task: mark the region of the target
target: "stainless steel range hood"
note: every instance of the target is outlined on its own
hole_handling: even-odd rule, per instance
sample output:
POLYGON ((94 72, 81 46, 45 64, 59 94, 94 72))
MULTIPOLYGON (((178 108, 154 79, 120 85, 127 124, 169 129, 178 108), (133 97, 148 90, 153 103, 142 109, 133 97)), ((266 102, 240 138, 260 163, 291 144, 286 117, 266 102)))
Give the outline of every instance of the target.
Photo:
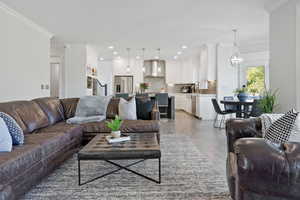
POLYGON ((163 60, 145 60, 144 63, 145 70, 144 77, 159 78, 164 78, 165 76, 166 67, 165 66, 165 61, 163 60))

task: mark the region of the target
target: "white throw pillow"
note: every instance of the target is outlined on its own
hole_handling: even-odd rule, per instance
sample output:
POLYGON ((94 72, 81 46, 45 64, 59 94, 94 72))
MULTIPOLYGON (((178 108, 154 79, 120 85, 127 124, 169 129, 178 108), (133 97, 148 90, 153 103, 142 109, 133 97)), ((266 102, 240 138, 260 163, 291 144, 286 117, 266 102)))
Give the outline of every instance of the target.
POLYGON ((126 101, 125 99, 121 98, 120 97, 119 108, 119 117, 123 120, 137 120, 136 103, 136 102, 135 98, 130 99, 132 100, 126 101))
POLYGON ((0 119, 0 152, 11 152, 12 148, 12 139, 7 126, 3 119, 1 117, 0 119))

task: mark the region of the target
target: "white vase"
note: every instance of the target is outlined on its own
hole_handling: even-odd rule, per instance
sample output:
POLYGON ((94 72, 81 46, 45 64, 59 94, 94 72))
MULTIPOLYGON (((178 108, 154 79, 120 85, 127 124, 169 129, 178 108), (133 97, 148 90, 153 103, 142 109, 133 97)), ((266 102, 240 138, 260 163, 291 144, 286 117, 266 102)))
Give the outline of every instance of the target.
POLYGON ((117 131, 111 131, 111 136, 114 138, 119 138, 121 135, 121 131, 119 130, 117 131))

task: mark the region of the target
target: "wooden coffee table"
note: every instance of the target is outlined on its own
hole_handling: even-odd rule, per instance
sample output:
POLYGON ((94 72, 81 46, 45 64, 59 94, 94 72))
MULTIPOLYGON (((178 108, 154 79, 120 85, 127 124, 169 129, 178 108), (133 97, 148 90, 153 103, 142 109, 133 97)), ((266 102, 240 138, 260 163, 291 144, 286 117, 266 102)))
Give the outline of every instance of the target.
POLYGON ((125 170, 133 173, 149 180, 161 184, 161 153, 159 141, 159 137, 158 133, 125 133, 131 137, 132 140, 123 142, 111 144, 108 143, 105 138, 108 134, 100 134, 96 136, 85 146, 79 151, 77 156, 78 160, 78 181, 80 186, 91 182, 104 177, 108 175, 112 174, 121 170, 125 170), (81 165, 80 160, 102 160, 118 167, 118 169, 112 171, 87 181, 81 184, 81 165), (129 167, 149 159, 158 159, 159 181, 132 170, 129 167), (111 160, 136 160, 133 163, 123 166, 111 160))

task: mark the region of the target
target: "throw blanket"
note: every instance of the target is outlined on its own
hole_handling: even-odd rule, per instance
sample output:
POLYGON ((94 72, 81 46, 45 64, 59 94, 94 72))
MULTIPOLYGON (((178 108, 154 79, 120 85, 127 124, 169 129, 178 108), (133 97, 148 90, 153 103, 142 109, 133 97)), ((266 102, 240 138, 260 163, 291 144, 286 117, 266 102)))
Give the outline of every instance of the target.
POLYGON ((98 122, 103 120, 106 118, 106 114, 107 108, 111 98, 111 96, 83 96, 85 97, 81 97, 78 103, 76 110, 75 117, 71 118, 67 120, 67 123, 72 124, 79 124, 91 122, 98 122))
POLYGON ((70 124, 80 124, 92 122, 99 122, 105 119, 105 116, 101 115, 100 116, 96 116, 84 117, 76 117, 76 116, 67 120, 67 123, 70 124))

